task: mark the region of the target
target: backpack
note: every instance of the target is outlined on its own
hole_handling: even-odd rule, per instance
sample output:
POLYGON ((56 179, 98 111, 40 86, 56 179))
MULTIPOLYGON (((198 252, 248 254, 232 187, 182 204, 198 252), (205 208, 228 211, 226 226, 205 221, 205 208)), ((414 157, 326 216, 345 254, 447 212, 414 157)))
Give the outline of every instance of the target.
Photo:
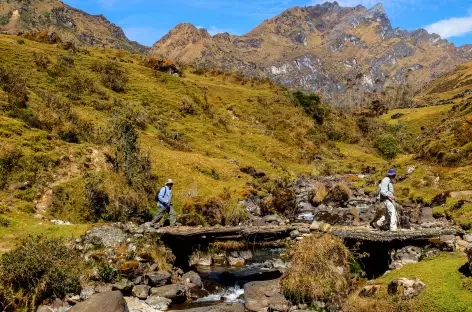
MULTIPOLYGON (((159 199, 159 194, 162 189, 162 188, 158 190, 155 196, 155 200, 156 202, 160 202, 159 199)), ((166 187, 162 187, 165 189, 164 196, 166 195, 167 189, 166 187)))

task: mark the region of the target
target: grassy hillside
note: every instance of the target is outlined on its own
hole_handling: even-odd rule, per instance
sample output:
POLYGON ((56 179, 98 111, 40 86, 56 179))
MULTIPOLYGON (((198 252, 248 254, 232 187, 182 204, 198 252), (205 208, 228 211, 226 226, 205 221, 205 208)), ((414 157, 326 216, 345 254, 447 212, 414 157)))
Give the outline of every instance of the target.
MULTIPOLYGON (((0 249, 6 250, 25 234, 46 232, 58 236, 77 235, 92 222, 146 219, 154 208, 153 194, 168 177, 175 180, 175 206, 179 212, 210 200, 222 209, 228 223, 239 222, 246 214, 237 204, 238 200, 251 193, 264 193, 276 186, 277 182, 290 181, 301 175, 332 174, 345 172, 358 173, 368 166, 375 167, 377 173, 360 186, 373 191, 379 178, 390 166, 397 166, 401 172, 413 165, 418 169, 397 185, 401 199, 427 201, 443 191, 461 191, 471 189, 470 165, 465 162, 450 166, 417 154, 417 138, 438 125, 445 114, 455 114, 454 104, 396 111, 381 117, 354 117, 326 109, 317 98, 294 94, 266 80, 250 79, 228 73, 186 70, 179 76, 169 74, 172 64, 112 49, 77 49, 69 46, 44 44, 13 36, 1 35, 0 43, 0 236, 8 238, 0 242, 0 249), (43 217, 76 223, 71 229, 50 225, 43 217), (263 170, 267 178, 255 179, 249 173, 263 170), (403 113, 400 118, 392 119, 392 114, 403 113)), ((466 225, 470 226, 467 202, 455 218, 466 225)))
MULTIPOLYGON (((220 73, 195 74, 188 70, 180 77, 150 68, 144 57, 110 49, 66 50, 61 46, 44 44, 4 34, 0 39, 1 80, 0 99, 0 158, 2 181, 0 187, 1 220, 4 224, 0 233, 7 236, 16 236, 20 227, 22 232, 35 232, 35 227, 42 226, 48 231, 61 233, 64 229, 47 225, 45 220, 32 221, 35 213, 79 224, 102 220, 111 221, 141 215, 154 206, 153 197, 155 191, 168 177, 175 180, 175 205, 179 211, 190 197, 226 196, 228 213, 238 215, 235 201, 251 189, 252 177, 242 172, 241 168, 250 167, 264 171, 270 180, 292 178, 305 174, 316 174, 325 167, 318 159, 333 163, 336 170, 361 170, 362 160, 345 168, 336 164, 342 155, 329 137, 336 136, 346 140, 355 135, 355 121, 337 113, 328 114, 322 126, 307 115, 290 92, 269 82, 220 73), (29 219, 30 223, 26 228, 21 220, 29 219)), ((12 242, 2 240, 2 248, 7 248, 12 242)))

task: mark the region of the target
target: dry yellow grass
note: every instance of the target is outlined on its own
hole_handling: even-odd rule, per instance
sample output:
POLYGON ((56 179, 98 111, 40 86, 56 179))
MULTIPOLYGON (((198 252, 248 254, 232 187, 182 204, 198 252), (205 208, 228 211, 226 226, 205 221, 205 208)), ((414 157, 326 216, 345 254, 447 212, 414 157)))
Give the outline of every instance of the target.
POLYGON ((325 235, 320 237, 316 236, 308 237, 296 244, 291 251, 291 266, 286 275, 281 282, 282 287, 285 294, 296 302, 310 304, 316 301, 326 302, 330 306, 334 306, 339 305, 350 289, 349 252, 341 240, 330 235, 325 235))

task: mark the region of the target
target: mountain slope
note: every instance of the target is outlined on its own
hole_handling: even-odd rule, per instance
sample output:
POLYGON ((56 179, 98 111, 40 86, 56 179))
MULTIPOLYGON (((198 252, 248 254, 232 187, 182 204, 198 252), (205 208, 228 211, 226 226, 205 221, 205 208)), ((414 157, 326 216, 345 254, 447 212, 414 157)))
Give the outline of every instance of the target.
POLYGON ((197 28, 190 24, 180 24, 152 46, 151 53, 200 67, 214 67, 226 70, 242 72, 247 75, 268 76, 286 86, 310 91, 323 92, 333 97, 340 97, 337 102, 345 102, 347 96, 358 102, 362 100, 363 92, 381 91, 409 81, 416 89, 439 75, 472 58, 472 52, 467 47, 459 48, 435 35, 431 35, 422 29, 410 32, 397 29, 393 29, 384 8, 379 4, 368 10, 362 6, 351 8, 340 7, 336 2, 327 3, 321 5, 292 8, 275 17, 264 22, 247 34, 240 36, 234 36, 227 33, 210 36, 206 30, 197 28))
POLYGON ((2 0, 0 3, 0 31, 11 34, 15 34, 33 31, 44 31, 55 32, 64 41, 70 41, 77 45, 84 45, 110 47, 135 52, 146 52, 147 48, 135 42, 128 40, 121 28, 110 22, 102 15, 91 15, 79 10, 73 8, 57 0, 27 0, 23 1, 15 0, 2 0))

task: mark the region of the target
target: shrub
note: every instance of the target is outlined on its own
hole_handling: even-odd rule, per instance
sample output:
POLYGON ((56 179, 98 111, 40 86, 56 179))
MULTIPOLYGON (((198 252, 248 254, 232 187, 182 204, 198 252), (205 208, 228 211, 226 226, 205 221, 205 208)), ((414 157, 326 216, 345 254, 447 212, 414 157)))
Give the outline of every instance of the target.
POLYGON ((328 310, 334 309, 340 306, 343 300, 349 293, 351 280, 349 268, 349 261, 350 255, 348 250, 343 244, 341 240, 330 235, 325 235, 320 237, 314 236, 308 237, 296 244, 291 251, 291 266, 281 283, 285 295, 297 303, 305 303, 310 304, 316 302, 323 302, 327 304, 328 310))
MULTIPOLYGON (((15 168, 19 167, 21 158, 23 157, 23 153, 20 149, 16 147, 2 146, 0 149, 0 176, 4 177, 8 177, 15 169, 15 168)), ((8 178, 2 178, 0 181, 0 190, 6 187, 8 182, 8 178)))
POLYGON ((36 51, 33 55, 34 60, 36 65, 38 69, 47 69, 48 65, 51 64, 51 60, 50 60, 49 56, 43 53, 36 53, 36 51))
POLYGON ((93 65, 92 69, 97 72, 101 73, 101 80, 103 85, 107 88, 112 90, 116 92, 125 92, 125 86, 128 81, 128 79, 125 71, 119 63, 111 61, 109 61, 104 64, 97 63, 93 65))
POLYGON ((0 85, 8 95, 8 102, 13 106, 19 108, 25 108, 28 100, 28 94, 26 78, 19 71, 0 65, 0 85))
POLYGON ((306 94, 300 91, 296 91, 293 95, 297 104, 302 107, 306 114, 313 118, 318 124, 322 125, 328 113, 328 109, 322 104, 320 99, 318 95, 314 94, 306 94))
POLYGON ((213 226, 225 223, 224 222, 223 216, 224 202, 219 198, 213 197, 206 199, 202 197, 190 197, 184 205, 183 212, 190 215, 197 214, 203 217, 208 225, 213 226))
POLYGON ((180 110, 180 111, 184 116, 189 115, 195 115, 197 112, 197 107, 194 102, 190 97, 186 96, 182 99, 180 110))
POLYGON ((4 217, 0 216, 0 227, 2 227, 6 228, 10 226, 11 224, 11 220, 8 219, 4 217))
POLYGON ((396 139, 393 135, 389 134, 382 134, 377 137, 375 142, 375 146, 380 152, 380 153, 388 159, 392 159, 396 157, 397 153, 397 143, 396 139))
POLYGON ((100 176, 94 175, 89 175, 86 179, 84 190, 88 210, 89 210, 92 221, 96 222, 100 220, 105 213, 106 212, 106 208, 109 203, 109 198, 108 194, 104 191, 103 186, 103 181, 100 176))
POLYGON ((18 39, 17 42, 18 44, 23 45, 25 44, 25 40, 23 39, 18 39))
POLYGON ((17 249, 3 255, 0 260, 0 308, 3 311, 16 311, 22 309, 30 311, 35 311, 38 304, 47 299, 62 298, 69 293, 76 293, 79 289, 80 285, 79 281, 80 267, 79 256, 72 250, 68 250, 61 239, 47 239, 43 237, 27 237, 17 249))
POLYGON ((155 56, 151 56, 153 57, 148 57, 144 58, 143 63, 144 66, 152 69, 157 71, 170 73, 168 74, 180 73, 180 70, 176 64, 170 60, 166 60, 158 58, 155 56))
POLYGON ((321 183, 316 183, 314 186, 314 191, 312 201, 315 205, 318 205, 322 203, 322 202, 328 194, 327 188, 326 188, 325 184, 321 183))
POLYGON ((62 55, 58 57, 58 63, 62 65, 67 67, 72 68, 75 66, 75 61, 73 57, 65 55, 62 55))

